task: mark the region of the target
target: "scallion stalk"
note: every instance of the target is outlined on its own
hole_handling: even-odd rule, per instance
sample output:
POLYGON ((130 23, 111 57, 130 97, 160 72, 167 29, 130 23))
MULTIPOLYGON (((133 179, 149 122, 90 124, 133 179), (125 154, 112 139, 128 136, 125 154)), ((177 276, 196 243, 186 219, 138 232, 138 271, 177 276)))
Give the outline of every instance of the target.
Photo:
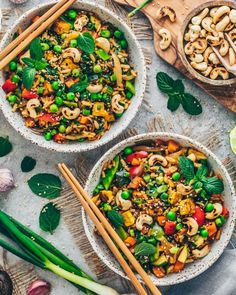
POLYGON ((145 0, 142 4, 130 12, 128 15, 129 18, 133 17, 135 14, 143 8, 149 3, 153 1, 154 0, 145 0))

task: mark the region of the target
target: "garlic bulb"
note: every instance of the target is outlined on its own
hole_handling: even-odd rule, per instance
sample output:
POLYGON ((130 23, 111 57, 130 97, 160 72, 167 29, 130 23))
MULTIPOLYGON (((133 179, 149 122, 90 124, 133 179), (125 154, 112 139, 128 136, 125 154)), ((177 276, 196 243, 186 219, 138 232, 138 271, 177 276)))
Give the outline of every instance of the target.
POLYGON ((10 170, 6 168, 0 168, 0 192, 4 192, 10 190, 13 186, 14 188, 14 181, 13 176, 10 170))

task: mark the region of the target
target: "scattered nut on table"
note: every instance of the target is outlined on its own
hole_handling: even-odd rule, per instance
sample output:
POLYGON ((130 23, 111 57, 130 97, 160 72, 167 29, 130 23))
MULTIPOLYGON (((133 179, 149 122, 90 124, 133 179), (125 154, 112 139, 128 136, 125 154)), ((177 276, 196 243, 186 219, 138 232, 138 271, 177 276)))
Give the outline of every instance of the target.
POLYGON ((158 33, 161 38, 162 38, 160 42, 159 43, 159 47, 160 45, 161 50, 165 50, 169 48, 170 44, 171 44, 172 38, 170 31, 164 28, 161 28, 158 33))
POLYGON ((226 5, 223 5, 204 9, 192 18, 187 26, 183 37, 184 39, 184 51, 189 62, 192 67, 204 76, 214 80, 216 79, 225 80, 235 77, 225 69, 216 55, 212 50, 212 46, 217 48, 222 57, 227 57, 230 65, 236 64, 236 55, 226 38, 225 34, 226 32, 236 45, 236 10, 226 5))
POLYGON ((165 17, 168 17, 169 18, 171 22, 175 22, 176 18, 176 14, 174 10, 171 7, 167 6, 162 6, 157 12, 157 19, 160 20, 165 17))

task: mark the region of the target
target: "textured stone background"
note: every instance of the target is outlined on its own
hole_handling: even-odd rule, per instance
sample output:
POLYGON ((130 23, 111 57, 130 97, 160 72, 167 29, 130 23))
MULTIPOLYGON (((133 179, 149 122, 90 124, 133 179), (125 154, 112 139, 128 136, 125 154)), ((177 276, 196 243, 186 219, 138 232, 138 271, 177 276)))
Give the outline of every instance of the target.
MULTIPOLYGON (((90 272, 79 250, 75 245, 62 219, 60 226, 53 236, 45 234, 39 230, 38 221, 39 213, 42 207, 47 201, 31 194, 26 182, 28 178, 37 173, 42 172, 48 172, 57 173, 55 165, 59 162, 64 161, 72 166, 76 158, 76 154, 62 154, 48 151, 31 144, 23 138, 8 124, 0 111, 0 136, 9 136, 14 148, 13 152, 6 157, 0 159, 0 166, 10 168, 13 172, 16 182, 17 187, 8 194, 3 194, 0 199, 0 207, 47 238, 54 243, 87 271, 90 272), (31 172, 26 174, 20 173, 20 165, 22 158, 27 155, 34 157, 37 161, 37 167, 31 172)), ((167 99, 156 87, 155 76, 157 71, 164 71, 170 74, 175 78, 182 78, 179 73, 164 62, 155 54, 151 40, 141 41, 143 46, 150 49, 152 56, 152 64, 148 76, 149 84, 152 85, 146 99, 151 106, 152 112, 148 111, 147 108, 142 107, 137 116, 129 127, 136 127, 139 133, 147 131, 146 123, 156 115, 160 115, 173 125, 175 131, 182 133, 187 129, 194 139, 204 135, 205 131, 215 133, 215 127, 220 130, 220 136, 219 140, 223 143, 213 151, 223 160, 229 153, 235 164, 236 158, 230 151, 229 142, 229 136, 228 132, 233 128, 236 122, 236 116, 217 103, 211 98, 189 81, 184 81, 188 91, 200 99, 203 107, 203 112, 200 116, 194 117, 189 116, 180 109, 173 114, 168 111, 166 107, 167 99)), ((53 282, 53 295, 79 294, 76 290, 69 284, 61 279, 57 278, 51 274, 39 272, 43 276, 53 282)), ((9 21, 9 27, 14 21, 15 16, 14 9, 17 7, 7 0, 0 0, 0 8, 13 8, 11 17, 9 21)), ((43 0, 30 0, 25 4, 18 7, 24 12, 40 3, 47 1, 43 0)), ((88 154, 87 157, 92 157, 95 162, 100 154, 99 150, 88 154)))

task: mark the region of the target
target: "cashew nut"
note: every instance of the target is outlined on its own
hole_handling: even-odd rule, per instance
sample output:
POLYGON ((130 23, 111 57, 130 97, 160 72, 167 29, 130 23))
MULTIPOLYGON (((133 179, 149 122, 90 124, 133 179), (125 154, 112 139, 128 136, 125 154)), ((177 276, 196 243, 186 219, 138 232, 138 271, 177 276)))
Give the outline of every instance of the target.
POLYGON ((231 30, 232 30, 235 25, 234 23, 230 22, 226 27, 224 31, 227 32, 231 30))
POLYGON ((108 53, 110 50, 110 43, 108 39, 101 37, 100 37, 96 39, 95 42, 96 46, 100 47, 101 48, 106 52, 108 53))
POLYGON ((36 99, 31 99, 27 102, 26 107, 29 113, 29 116, 32 118, 36 118, 37 116, 37 114, 35 108, 39 107, 40 105, 41 107, 41 104, 39 100, 40 99, 34 98, 36 99))
POLYGON ((201 38, 205 38, 207 34, 207 31, 205 29, 201 29, 200 36, 201 38))
POLYGON ((65 118, 69 120, 73 120, 77 118, 80 114, 80 110, 79 108, 75 108, 74 110, 69 109, 71 108, 65 107, 62 109, 62 113, 65 118))
POLYGON ((179 184, 178 184, 176 188, 177 192, 178 192, 182 195, 186 195, 190 194, 193 190, 191 186, 185 186, 185 185, 181 183, 179 184))
POLYGON ((223 6, 219 7, 213 16, 213 23, 215 23, 216 24, 221 18, 224 14, 229 14, 230 12, 230 8, 227 6, 223 6))
POLYGON ((116 201, 117 205, 121 206, 122 210, 125 211, 129 210, 132 205, 132 202, 130 200, 126 200, 121 197, 122 192, 120 189, 117 193, 116 197, 116 201))
POLYGON ((193 54, 194 50, 194 48, 191 42, 189 42, 185 45, 184 50, 184 51, 186 55, 190 55, 193 54))
POLYGON ((228 34, 230 38, 230 39, 235 40, 236 38, 236 28, 233 28, 235 29, 231 30, 228 34))
POLYGON ((189 42, 190 40, 190 34, 189 30, 186 34, 185 32, 184 39, 185 41, 189 42))
POLYGON ((62 54, 62 56, 64 59, 70 57, 72 58, 74 62, 78 63, 79 62, 81 57, 81 53, 78 49, 74 48, 68 48, 64 50, 62 54))
POLYGON ((201 249, 202 250, 196 249, 192 250, 192 255, 193 253, 194 257, 199 258, 201 258, 205 256, 210 252, 210 248, 209 245, 206 245, 205 247, 201 249))
POLYGON ((216 79, 220 76, 223 80, 225 80, 229 78, 229 74, 227 70, 223 67, 217 67, 213 69, 210 74, 210 78, 214 80, 216 79))
POLYGON ((192 21, 192 24, 196 25, 200 25, 202 20, 203 20, 204 17, 206 17, 209 11, 209 10, 210 9, 206 8, 196 16, 192 18, 191 23, 192 21))
POLYGON ((209 61, 214 65, 216 65, 220 63, 219 59, 218 58, 214 52, 212 54, 211 52, 208 58, 209 61))
POLYGON ((216 24, 215 30, 219 32, 223 32, 230 22, 230 20, 229 16, 226 15, 225 17, 216 24))
POLYGON ((207 43, 208 42, 213 46, 217 46, 221 44, 223 42, 224 38, 221 36, 207 36, 206 39, 207 43))
POLYGON ((201 27, 198 25, 192 25, 189 31, 190 37, 190 41, 193 42, 198 39, 199 35, 200 37, 201 27))
POLYGON ((176 14, 174 10, 170 7, 168 6, 164 6, 160 8, 157 13, 157 19, 160 20, 164 17, 168 16, 171 22, 175 22, 176 18, 176 14))
POLYGON ((213 68, 212 66, 208 66, 208 67, 205 71, 201 72, 205 77, 209 76, 213 68))
POLYGON ((198 39, 192 43, 192 45, 194 48, 196 53, 202 53, 206 50, 207 46, 207 42, 206 39, 200 38, 198 39))
POLYGON ((229 50, 229 45, 228 41, 224 39, 220 47, 219 52, 223 57, 226 56, 229 50))
POLYGON ((161 28, 158 33, 162 38, 160 42, 159 41, 159 45, 161 49, 161 50, 165 50, 168 49, 171 43, 172 39, 170 31, 164 28, 161 28))
POLYGON ((205 17, 202 21, 201 25, 202 25, 203 28, 207 31, 212 33, 214 31, 211 27, 212 22, 212 18, 210 17, 205 17))
POLYGON ((89 21, 89 17, 88 19, 87 15, 82 15, 80 16, 76 19, 74 23, 74 27, 76 31, 82 31, 83 27, 86 26, 89 21))
POLYGON ((151 225, 153 222, 153 218, 150 216, 146 214, 142 214, 137 218, 136 223, 136 229, 140 231, 142 230, 144 224, 146 224, 151 225))
POLYGON ((165 167, 169 164, 168 163, 165 157, 164 157, 160 155, 153 155, 149 158, 149 162, 148 162, 150 166, 154 166, 156 163, 160 163, 163 167, 165 167))
POLYGON ((190 56, 191 61, 197 63, 201 63, 204 59, 203 55, 201 54, 194 53, 191 55, 190 56))
POLYGON ((202 71, 206 71, 208 66, 206 62, 196 63, 197 62, 192 62, 190 63, 193 68, 202 72, 202 71))
POLYGON ((198 224, 195 219, 191 217, 188 217, 183 220, 183 224, 186 224, 188 228, 187 234, 190 236, 192 236, 196 234, 197 234, 198 230, 198 224))
POLYGON ((95 84, 97 85, 90 84, 86 89, 91 93, 96 93, 101 92, 101 91, 103 88, 102 84, 95 84))
POLYGON ((218 9, 218 7, 215 7, 211 8, 210 12, 210 16, 213 17, 217 11, 218 9))
POLYGON ((231 48, 229 48, 229 62, 231 66, 235 64, 236 60, 236 56, 234 50, 231 48))
POLYGON ((211 220, 216 218, 221 215, 221 214, 223 210, 223 208, 221 204, 219 203, 214 203, 213 206, 214 204, 214 208, 211 212, 207 212, 205 215, 206 218, 211 220))
POLYGON ((208 47, 203 54, 204 58, 204 60, 207 64, 209 56, 213 51, 211 47, 208 47))
POLYGON ((236 10, 234 9, 232 9, 229 14, 230 21, 234 24, 236 23, 236 10))
POLYGON ((120 105, 119 103, 122 99, 121 95, 119 94, 117 94, 113 96, 111 101, 112 109, 115 113, 120 114, 124 112, 124 106, 120 105))

